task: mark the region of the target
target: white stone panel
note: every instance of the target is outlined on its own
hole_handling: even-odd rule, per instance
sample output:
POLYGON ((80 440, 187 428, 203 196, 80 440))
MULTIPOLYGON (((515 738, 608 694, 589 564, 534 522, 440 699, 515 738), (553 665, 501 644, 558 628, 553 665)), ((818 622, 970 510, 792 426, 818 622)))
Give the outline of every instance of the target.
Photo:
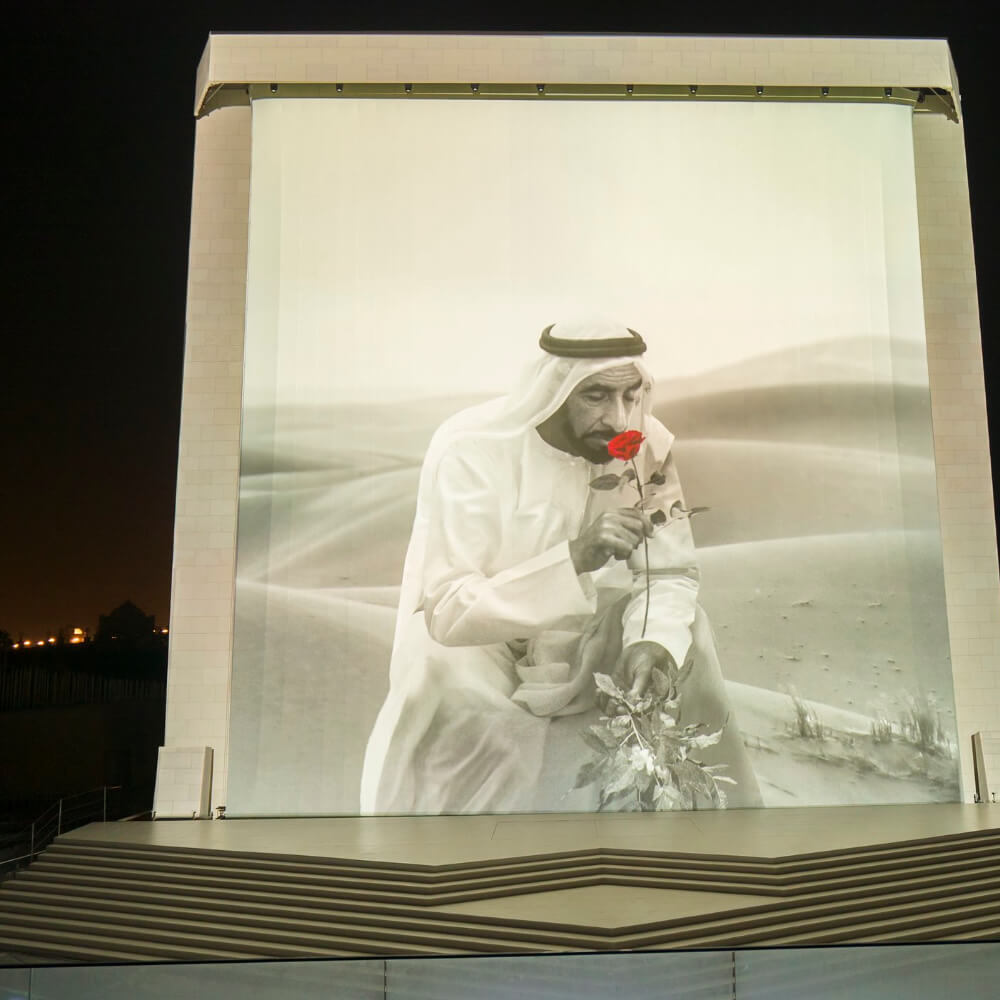
POLYGON ((1000 714, 1000 696, 995 655, 1000 647, 1000 584, 998 580, 997 549, 970 209, 962 127, 938 116, 915 115, 914 140, 928 357, 946 590, 965 799, 971 802, 974 792, 970 735, 980 729, 996 729, 1000 714))
POLYGON ((157 772, 153 811, 154 819, 211 818, 211 791, 213 767, 213 752, 211 747, 164 747, 159 748, 157 772))

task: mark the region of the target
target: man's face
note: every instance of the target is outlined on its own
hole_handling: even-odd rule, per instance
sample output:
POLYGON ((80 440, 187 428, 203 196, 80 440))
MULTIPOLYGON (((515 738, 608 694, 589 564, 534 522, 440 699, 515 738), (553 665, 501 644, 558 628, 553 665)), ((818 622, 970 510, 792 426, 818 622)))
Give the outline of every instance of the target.
POLYGON ((607 442, 628 428, 642 387, 642 376, 634 365, 626 364, 600 372, 581 381, 558 410, 538 427, 539 434, 551 445, 569 453, 583 457, 596 464, 608 462, 607 442))

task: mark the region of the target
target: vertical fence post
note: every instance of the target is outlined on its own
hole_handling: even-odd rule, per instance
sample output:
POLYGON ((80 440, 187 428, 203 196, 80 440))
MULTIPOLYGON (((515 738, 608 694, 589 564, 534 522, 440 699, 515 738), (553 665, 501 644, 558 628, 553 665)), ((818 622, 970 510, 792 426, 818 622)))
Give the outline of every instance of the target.
POLYGON ((103 822, 107 822, 107 787, 106 784, 103 788, 103 822))
POLYGON ((34 856, 35 830, 35 822, 32 822, 31 827, 30 854, 31 859, 33 860, 34 856))
POLYGON ((61 832, 61 826, 63 807, 63 799, 61 798, 58 803, 58 811, 57 832, 58 836, 61 832))

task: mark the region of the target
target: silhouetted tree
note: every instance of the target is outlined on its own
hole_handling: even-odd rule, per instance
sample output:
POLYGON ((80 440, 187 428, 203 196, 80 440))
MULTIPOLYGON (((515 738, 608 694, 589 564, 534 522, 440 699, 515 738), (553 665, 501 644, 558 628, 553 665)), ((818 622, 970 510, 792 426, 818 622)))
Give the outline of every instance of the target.
POLYGON ((154 630, 155 626, 155 616, 149 615, 129 600, 107 614, 99 617, 98 627, 95 639, 99 643, 115 643, 136 647, 146 646, 155 642, 154 630))

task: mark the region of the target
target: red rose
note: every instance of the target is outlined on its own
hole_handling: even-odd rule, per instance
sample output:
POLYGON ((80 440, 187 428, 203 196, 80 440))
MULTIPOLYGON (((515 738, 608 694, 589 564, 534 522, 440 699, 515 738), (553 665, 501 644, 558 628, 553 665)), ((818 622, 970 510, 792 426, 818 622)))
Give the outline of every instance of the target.
POLYGON ((639 451, 641 445, 645 439, 643 434, 636 430, 627 430, 608 441, 607 451, 611 457, 628 461, 634 458, 639 451))

